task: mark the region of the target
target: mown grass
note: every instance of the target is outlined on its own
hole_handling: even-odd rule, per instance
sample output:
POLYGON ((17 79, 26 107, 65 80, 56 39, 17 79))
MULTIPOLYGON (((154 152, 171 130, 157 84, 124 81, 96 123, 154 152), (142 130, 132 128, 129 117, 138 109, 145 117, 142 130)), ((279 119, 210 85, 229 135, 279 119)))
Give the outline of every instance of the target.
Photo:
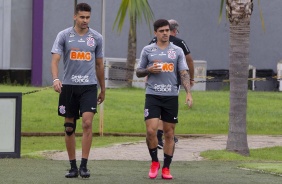
POLYGON ((274 162, 275 161, 282 162, 282 156, 281 151, 282 153, 282 147, 278 146, 274 146, 276 147, 271 147, 255 149, 250 149, 250 156, 246 157, 235 153, 224 150, 211 150, 202 152, 201 155, 207 159, 212 160, 231 161, 270 161, 274 162))
MULTIPOLYGON (((176 129, 176 134, 228 134, 229 91, 207 91, 203 92, 197 91, 193 92, 194 105, 192 109, 188 109, 184 102, 185 93, 181 90, 179 101, 179 123, 176 129)), ((58 94, 54 92, 52 88, 41 88, 22 86, 16 86, 0 85, 0 92, 20 92, 25 93, 39 90, 39 92, 24 95, 22 109, 22 132, 63 132, 63 118, 57 116, 57 106, 58 94)), ((117 132, 122 133, 145 133, 145 128, 143 118, 144 96, 144 90, 132 88, 125 88, 123 89, 108 89, 106 93, 106 100, 104 103, 104 132, 111 133, 117 132)), ((280 121, 282 114, 281 102, 282 98, 280 92, 263 92, 249 91, 248 96, 247 123, 248 134, 269 135, 281 135, 281 130, 282 126, 280 121)), ((282 162, 281 151, 282 147, 271 147, 273 148, 250 149, 251 157, 244 157, 237 154, 221 150, 203 152, 201 155, 206 158, 211 160, 230 161, 243 161, 247 163, 239 166, 252 169, 264 167, 266 172, 280 172, 281 165, 273 164, 273 169, 268 165, 261 166, 267 161, 274 162, 282 162), (247 162, 252 162, 249 166, 247 162)), ((22 137, 22 154, 27 157, 35 157, 36 152, 44 150, 64 150, 64 142, 62 137, 48 137, 38 138, 22 137)), ((101 137, 95 137, 93 146, 103 146, 119 142, 123 142, 143 140, 143 138, 137 137, 133 138, 101 137)), ((95 115, 93 131, 98 133, 99 127, 99 115, 95 115)), ((81 132, 81 127, 77 126, 77 132, 81 132)), ((80 142, 81 137, 76 140, 80 142)))
MULTIPOLYGON (((229 104, 229 91, 193 91, 194 105, 192 109, 188 109, 184 102, 184 91, 181 90, 179 100, 179 122, 176 129, 177 134, 228 134, 229 104)), ((106 99, 104 103, 104 132, 135 133, 144 133, 145 129, 143 117, 144 99, 144 89, 125 88, 123 89, 108 89, 106 92, 106 99)), ((58 98, 58 94, 51 88, 34 93, 28 94, 23 96, 22 115, 22 132, 62 132, 64 128, 63 125, 63 118, 57 115, 58 98)), ((281 102, 282 98, 280 92, 257 92, 249 91, 248 95, 247 126, 248 134, 273 135, 280 135, 282 126, 280 122, 282 114, 281 102)), ((0 85, 0 92, 25 92, 41 89, 33 87, 0 85)), ((99 132, 99 114, 94 116, 93 131, 99 132)), ((78 125, 77 132, 81 132, 81 126, 78 125)))

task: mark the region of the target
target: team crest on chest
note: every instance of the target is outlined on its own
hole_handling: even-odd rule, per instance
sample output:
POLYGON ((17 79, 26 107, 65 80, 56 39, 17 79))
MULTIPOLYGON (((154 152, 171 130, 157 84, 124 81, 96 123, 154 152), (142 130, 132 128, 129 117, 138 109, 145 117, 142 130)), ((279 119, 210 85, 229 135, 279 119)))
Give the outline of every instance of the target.
POLYGON ((176 52, 173 50, 168 50, 168 58, 173 59, 177 58, 176 57, 176 52))
POLYGON ((87 37, 87 46, 92 47, 95 45, 95 41, 93 37, 87 37))

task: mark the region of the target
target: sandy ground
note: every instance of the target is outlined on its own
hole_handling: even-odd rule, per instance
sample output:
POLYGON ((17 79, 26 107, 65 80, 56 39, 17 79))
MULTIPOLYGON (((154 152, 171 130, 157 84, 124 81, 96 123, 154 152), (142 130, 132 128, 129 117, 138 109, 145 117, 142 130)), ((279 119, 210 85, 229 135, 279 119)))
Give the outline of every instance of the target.
MULTIPOLYGON (((179 141, 176 145, 173 161, 198 161, 204 159, 200 155, 201 152, 208 150, 221 150, 226 148, 227 136, 223 135, 218 136, 213 134, 212 136, 208 136, 188 138, 179 138, 179 141)), ((132 143, 117 144, 112 146, 100 148, 93 148, 90 153, 89 160, 128 160, 149 161, 150 158, 146 144, 144 139, 143 141, 132 143)), ((278 146, 282 146, 282 136, 255 136, 251 135, 253 136, 248 136, 248 145, 250 149, 278 146)), ((63 151, 63 152, 52 151, 50 152, 44 152, 43 155, 50 159, 57 160, 68 160, 67 152, 63 151)), ((77 160, 81 160, 81 150, 77 150, 76 155, 77 160)), ((163 151, 159 149, 158 154, 160 160, 163 160, 163 151)))

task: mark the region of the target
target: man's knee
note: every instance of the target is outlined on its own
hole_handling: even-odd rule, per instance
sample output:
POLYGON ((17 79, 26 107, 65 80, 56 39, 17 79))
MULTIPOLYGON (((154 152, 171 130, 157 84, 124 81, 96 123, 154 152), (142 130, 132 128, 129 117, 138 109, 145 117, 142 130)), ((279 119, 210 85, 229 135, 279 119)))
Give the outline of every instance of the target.
POLYGON ((85 130, 92 129, 92 122, 90 121, 84 121, 86 122, 82 122, 82 128, 85 130))
POLYGON ((64 127, 65 125, 65 133, 69 136, 70 136, 74 133, 75 133, 76 126, 76 122, 72 123, 68 122, 65 122, 64 127))

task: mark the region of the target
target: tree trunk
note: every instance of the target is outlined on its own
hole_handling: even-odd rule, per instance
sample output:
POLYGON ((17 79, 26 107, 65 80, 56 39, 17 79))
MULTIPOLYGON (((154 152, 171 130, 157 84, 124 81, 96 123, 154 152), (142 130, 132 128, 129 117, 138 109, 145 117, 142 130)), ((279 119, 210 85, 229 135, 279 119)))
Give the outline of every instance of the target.
POLYGON ((230 90, 230 101, 229 124, 229 129, 226 149, 229 151, 235 152, 245 156, 249 156, 249 151, 247 139, 247 124, 246 120, 247 104, 248 82, 249 51, 250 23, 250 18, 252 11, 252 0, 227 0, 227 11, 230 22, 230 64, 229 68, 230 90))
POLYGON ((128 39, 128 48, 127 59, 126 66, 127 70, 126 71, 127 87, 132 87, 132 83, 134 72, 134 68, 136 61, 136 44, 137 40, 136 35, 136 19, 130 17, 130 27, 128 39))

